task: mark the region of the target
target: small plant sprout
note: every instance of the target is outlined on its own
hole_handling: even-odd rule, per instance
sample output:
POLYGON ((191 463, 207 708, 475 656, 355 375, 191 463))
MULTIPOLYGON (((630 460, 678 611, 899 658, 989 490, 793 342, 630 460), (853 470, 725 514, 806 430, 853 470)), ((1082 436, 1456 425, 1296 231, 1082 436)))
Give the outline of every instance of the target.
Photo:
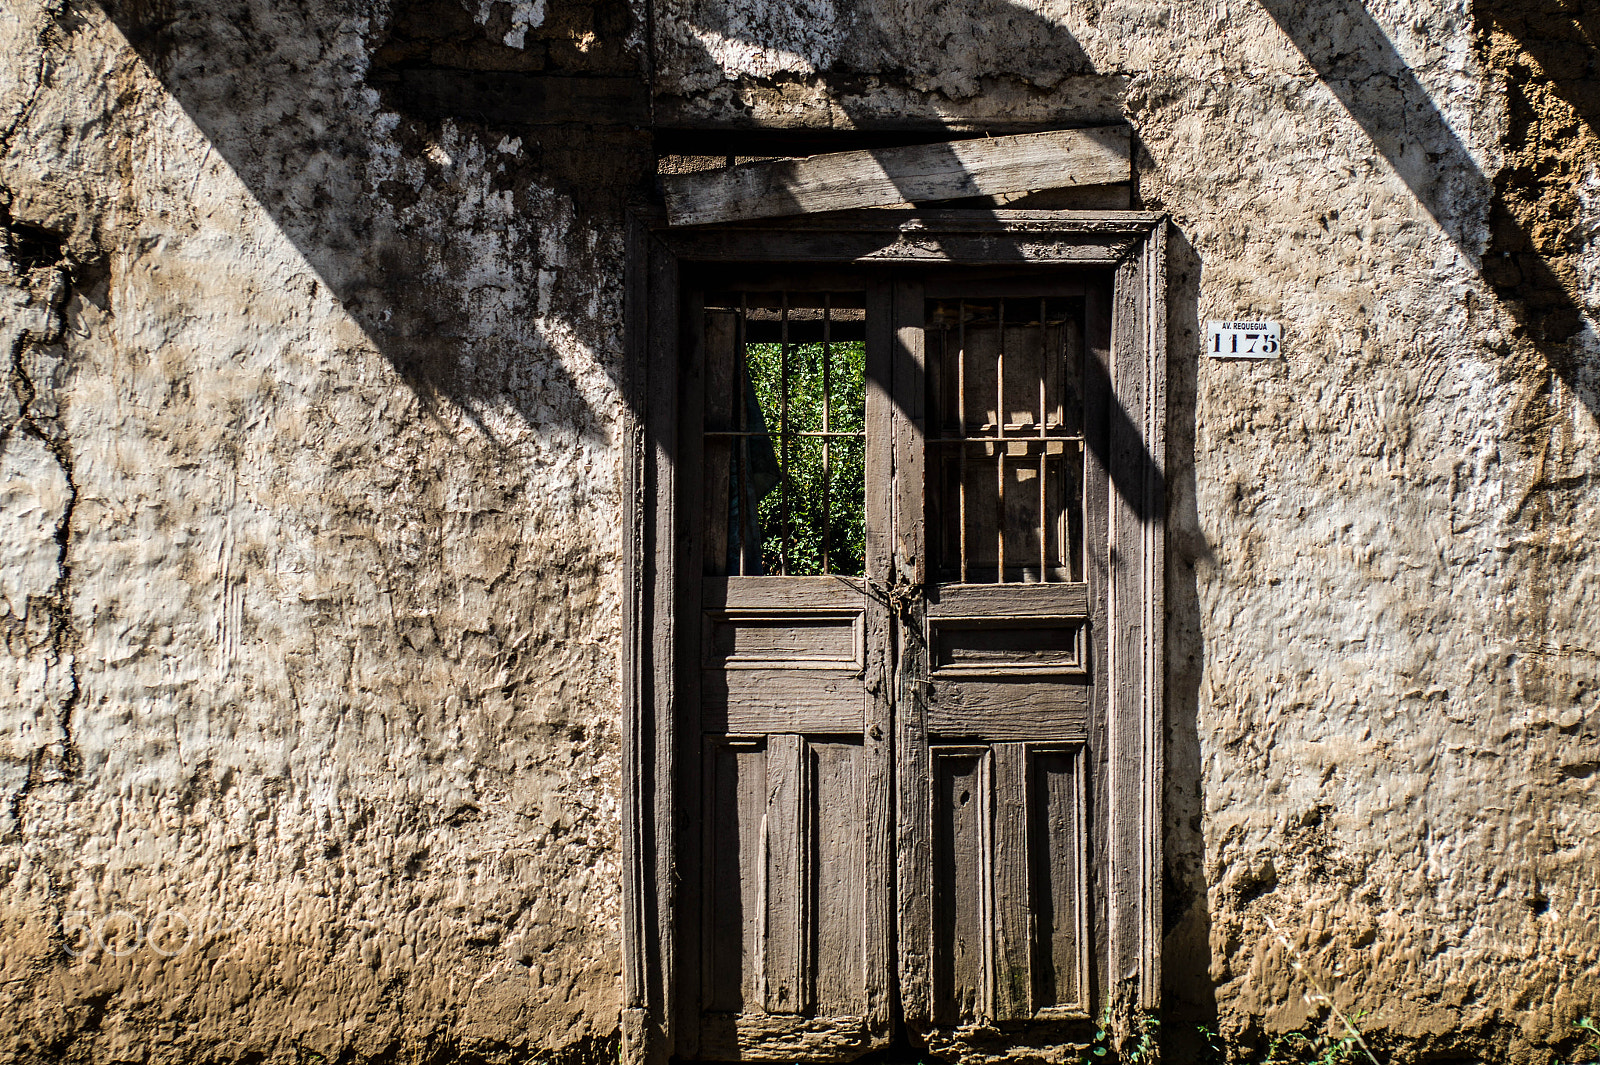
POLYGON ((1304 996, 1308 1004, 1326 1005, 1332 1015, 1344 1029, 1345 1035, 1316 1048, 1321 1054, 1315 1059, 1318 1065, 1330 1065, 1343 1061, 1353 1054, 1352 1047, 1358 1048, 1372 1065, 1381 1065, 1373 1054, 1356 1024, 1339 1009, 1323 984, 1305 963, 1301 955, 1277 928, 1269 917, 1266 922, 1288 954, 1292 970, 1300 974, 1310 989, 1304 996))
POLYGON ((1584 1044, 1578 1048, 1577 1055, 1569 1065, 1600 1065, 1600 1025, 1591 1017, 1582 1017, 1575 1023, 1574 1028, 1585 1037, 1584 1044))
POLYGON ((1142 1011, 1136 1015, 1136 1037, 1131 1048, 1127 1049, 1124 1059, 1129 1065, 1153 1061, 1157 1053, 1157 1030, 1160 1023, 1159 1018, 1142 1011))
POLYGON ((1112 1007, 1108 1004, 1103 1008, 1097 1021, 1095 1034, 1090 1044, 1084 1048, 1081 1059, 1082 1065, 1098 1065, 1106 1060, 1110 1054, 1111 1044, 1112 1007))
POLYGON ((1124 1041, 1120 1050, 1116 1049, 1117 1039, 1114 1028, 1114 1012, 1108 1003, 1101 1011, 1092 1041, 1081 1050, 1080 1065, 1142 1065, 1156 1060, 1159 1019, 1150 1013, 1141 1010, 1134 1015, 1130 1040, 1124 1041))

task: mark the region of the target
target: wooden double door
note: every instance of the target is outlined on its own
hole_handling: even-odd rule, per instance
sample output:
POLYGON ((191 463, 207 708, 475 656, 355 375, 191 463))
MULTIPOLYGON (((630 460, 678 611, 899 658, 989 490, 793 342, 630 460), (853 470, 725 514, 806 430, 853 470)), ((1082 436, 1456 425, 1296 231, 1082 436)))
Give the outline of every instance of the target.
POLYGON ((830 274, 722 268, 686 277, 680 311, 678 486, 677 765, 676 1057, 695 1060, 848 1061, 904 1034, 936 1048, 983 1036, 1029 1040, 1080 1030, 1105 984, 1105 698, 1108 440, 1111 279, 1088 272, 901 268, 830 274))

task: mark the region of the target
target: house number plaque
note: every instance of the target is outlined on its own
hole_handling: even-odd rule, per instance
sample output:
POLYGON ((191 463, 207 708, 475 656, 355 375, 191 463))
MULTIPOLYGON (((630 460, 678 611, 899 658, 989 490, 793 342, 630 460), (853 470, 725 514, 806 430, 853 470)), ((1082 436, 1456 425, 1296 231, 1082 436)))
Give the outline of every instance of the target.
POLYGON ((1281 323, 1270 321, 1220 321, 1212 320, 1207 322, 1206 354, 1214 358, 1236 358, 1269 359, 1281 357, 1281 323))

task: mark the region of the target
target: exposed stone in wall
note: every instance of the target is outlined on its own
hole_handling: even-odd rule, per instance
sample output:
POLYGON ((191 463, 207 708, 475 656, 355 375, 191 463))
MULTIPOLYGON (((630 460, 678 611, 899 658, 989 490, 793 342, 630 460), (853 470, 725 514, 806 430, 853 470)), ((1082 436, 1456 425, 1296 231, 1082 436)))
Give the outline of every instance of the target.
POLYGON ((1580 331, 1585 313, 1592 318, 1600 307, 1600 289, 1593 274, 1583 269, 1584 255, 1595 247, 1593 202, 1600 177, 1600 7, 1582 0, 1548 4, 1482 0, 1474 8, 1485 65, 1495 74, 1507 99, 1506 163, 1496 175, 1491 242, 1484 256, 1485 277, 1511 304, 1533 340, 1555 347, 1580 331))

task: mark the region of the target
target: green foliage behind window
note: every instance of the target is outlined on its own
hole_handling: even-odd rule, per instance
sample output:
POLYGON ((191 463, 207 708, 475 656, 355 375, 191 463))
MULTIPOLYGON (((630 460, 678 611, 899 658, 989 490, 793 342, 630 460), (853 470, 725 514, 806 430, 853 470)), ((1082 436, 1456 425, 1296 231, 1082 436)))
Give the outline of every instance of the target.
POLYGON ((828 348, 830 363, 825 373, 822 343, 791 344, 788 348, 786 412, 782 344, 756 342, 746 346, 748 372, 768 431, 772 432, 785 483, 762 498, 757 511, 761 525, 763 565, 768 573, 861 575, 864 571, 864 345, 861 341, 833 342, 828 348), (824 431, 824 405, 828 408, 827 432, 852 435, 829 437, 825 474, 823 438, 797 434, 824 431), (788 513, 787 567, 783 565, 785 506, 788 513))

